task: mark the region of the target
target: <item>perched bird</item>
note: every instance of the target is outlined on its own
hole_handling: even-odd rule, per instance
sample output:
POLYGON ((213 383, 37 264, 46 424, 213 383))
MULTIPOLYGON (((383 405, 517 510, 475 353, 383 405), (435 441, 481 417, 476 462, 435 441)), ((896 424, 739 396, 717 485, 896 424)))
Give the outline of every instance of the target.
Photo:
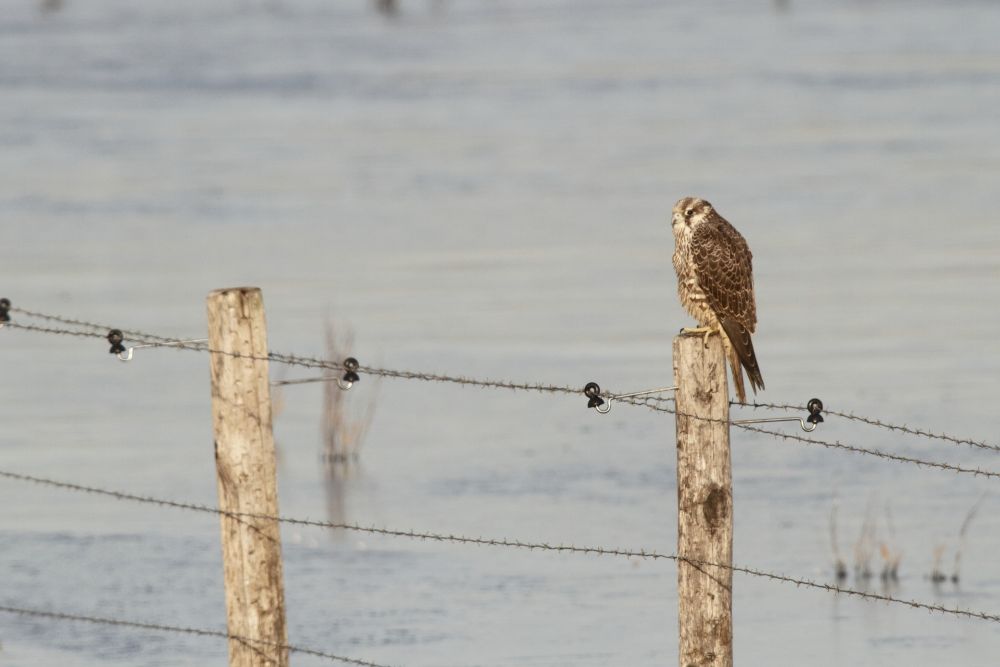
POLYGON ((720 334, 731 367, 735 389, 740 402, 746 402, 742 368, 755 392, 765 387, 750 337, 756 326, 756 313, 752 271, 752 254, 745 240, 733 226, 717 213, 710 203, 700 198, 684 197, 675 204, 672 214, 672 228, 675 241, 673 264, 678 277, 678 291, 681 304, 698 322, 699 327, 682 329, 683 333, 704 334, 705 338, 714 333, 720 334))

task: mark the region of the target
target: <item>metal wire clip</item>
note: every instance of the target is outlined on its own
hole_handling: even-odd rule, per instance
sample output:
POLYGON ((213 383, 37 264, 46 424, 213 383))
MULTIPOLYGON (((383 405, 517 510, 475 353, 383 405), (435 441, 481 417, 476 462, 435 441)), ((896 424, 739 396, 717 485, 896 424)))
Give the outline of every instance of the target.
POLYGON ((810 415, 805 419, 794 417, 736 420, 730 422, 735 425, 781 422, 798 421, 803 431, 807 432, 811 432, 815 430, 818 424, 824 421, 821 413, 823 409, 823 404, 821 400, 817 398, 811 398, 806 405, 810 415))
POLYGON ((5 323, 10 321, 9 310, 11 306, 11 301, 6 298, 0 298, 0 328, 3 328, 4 324, 5 323))
POLYGON ((344 360, 343 365, 346 372, 342 377, 337 379, 338 387, 343 390, 348 390, 360 379, 357 371, 359 367, 359 362, 353 357, 349 357, 344 360))
POLYGON ((164 347, 184 345, 195 343, 206 343, 209 339, 196 339, 140 344, 132 346, 126 348, 122 343, 124 339, 121 330, 113 330, 108 334, 107 338, 111 345, 109 352, 117 355, 118 359, 123 362, 127 362, 133 359, 134 350, 138 349, 154 347, 164 347))
POLYGON ((599 414, 606 414, 610 412, 611 408, 611 404, 614 399, 620 399, 659 393, 676 390, 678 387, 667 387, 623 394, 615 395, 610 395, 602 399, 600 386, 595 382, 589 382, 584 388, 583 392, 588 398, 588 408, 594 408, 599 414))

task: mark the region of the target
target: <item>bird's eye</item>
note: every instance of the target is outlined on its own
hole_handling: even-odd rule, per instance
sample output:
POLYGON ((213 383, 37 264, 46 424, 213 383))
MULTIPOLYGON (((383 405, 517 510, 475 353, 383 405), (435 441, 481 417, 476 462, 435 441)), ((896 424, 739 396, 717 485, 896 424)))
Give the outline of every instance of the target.
POLYGON ((691 217, 691 216, 693 213, 693 209, 690 208, 685 210, 685 217, 691 217))

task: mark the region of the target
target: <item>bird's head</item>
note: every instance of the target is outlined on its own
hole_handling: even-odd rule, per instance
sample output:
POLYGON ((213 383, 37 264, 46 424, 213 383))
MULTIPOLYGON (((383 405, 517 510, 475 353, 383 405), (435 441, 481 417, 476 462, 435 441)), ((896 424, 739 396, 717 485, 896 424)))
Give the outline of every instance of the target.
POLYGON ((707 201, 694 197, 684 197, 674 205, 672 213, 672 226, 675 231, 684 227, 693 227, 706 219, 713 211, 712 205, 707 201))

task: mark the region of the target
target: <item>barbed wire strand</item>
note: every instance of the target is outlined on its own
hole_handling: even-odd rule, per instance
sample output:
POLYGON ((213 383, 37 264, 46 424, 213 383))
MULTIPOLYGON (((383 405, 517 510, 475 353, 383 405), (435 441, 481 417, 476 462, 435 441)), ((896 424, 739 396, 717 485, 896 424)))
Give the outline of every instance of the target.
MULTIPOLYGON (((478 379, 460 376, 399 370, 360 365, 356 372, 381 377, 450 383, 487 388, 570 394, 582 394, 582 388, 531 382, 515 382, 503 380, 478 379)), ((128 338, 135 342, 157 346, 169 346, 175 349, 214 353, 255 360, 267 360, 288 365, 327 370, 345 370, 344 363, 329 360, 271 351, 264 357, 210 348, 203 343, 185 343, 179 340, 143 334, 128 338)), ((12 321, 5 324, 10 327, 42 333, 104 339, 107 333, 40 326, 12 321)), ((300 383, 303 381, 277 381, 275 385, 300 383)), ((326 381, 332 378, 308 378, 309 381, 326 381)))
MULTIPOLYGON (((732 420, 725 420, 684 413, 668 407, 656 397, 625 397, 613 399, 625 403, 641 406, 653 410, 700 420, 727 423, 744 429, 778 437, 837 450, 872 456, 886 460, 987 477, 1000 477, 1000 473, 893 454, 876 449, 830 442, 767 430, 736 423, 732 420)), ((463 377, 375 368, 361 366, 357 371, 385 377, 447 382, 485 387, 567 394, 579 394, 580 390, 565 386, 492 380, 479 380, 463 377)), ((328 361, 296 357, 277 353, 269 353, 268 357, 272 359, 284 359, 298 363, 323 363, 329 368, 344 369, 341 365, 328 361)), ((94 333, 60 330, 9 322, 8 325, 36 331, 82 336, 103 336, 94 333)), ((787 408, 796 406, 778 406, 787 408)))
POLYGON ((327 529, 340 529, 386 536, 422 540, 520 549, 659 560, 683 561, 698 566, 716 567, 747 575, 814 589, 960 616, 1000 623, 1000 615, 979 611, 948 607, 872 593, 761 570, 755 568, 715 563, 651 550, 568 545, 497 538, 473 537, 460 535, 385 528, 349 523, 332 522, 248 513, 229 512, 210 506, 175 501, 82 485, 0 470, 1 477, 69 490, 95 494, 125 500, 236 518, 251 519, 327 529))
POLYGON ((870 456, 894 462, 939 469, 956 473, 993 478, 1000 478, 1000 472, 967 467, 890 453, 878 449, 805 437, 789 433, 776 431, 739 423, 734 421, 688 414, 661 405, 647 404, 644 399, 619 399, 625 402, 642 406, 655 411, 660 411, 700 420, 727 424, 749 431, 763 434, 778 438, 850 453, 870 456))
MULTIPOLYGON (((886 422, 878 419, 857 415, 851 412, 832 410, 824 407, 823 414, 830 415, 892 431, 896 431, 925 438, 946 441, 958 445, 965 445, 1000 452, 1000 445, 992 444, 982 440, 955 437, 944 433, 937 433, 924 429, 886 422)), ((741 403, 737 401, 730 401, 731 405, 756 409, 761 408, 779 410, 806 411, 806 407, 797 405, 765 402, 741 403)))
MULTIPOLYGON (((208 351, 207 344, 203 342, 183 341, 157 336, 149 338, 142 338, 138 333, 119 329, 122 333, 125 340, 149 347, 168 347, 178 349, 185 349, 197 351, 208 351)), ((56 328, 11 321, 3 324, 8 327, 42 333, 80 337, 106 339, 109 329, 102 333, 94 331, 56 328)))
POLYGON ((230 639, 252 646, 264 646, 313 656, 362 667, 389 667, 378 663, 346 657, 309 648, 230 634, 226 632, 207 629, 176 626, 106 617, 42 610, 0 605, 0 612, 32 617, 81 622, 163 632, 230 639))
MULTIPOLYGON (((943 433, 937 433, 924 429, 913 427, 903 424, 896 424, 873 418, 857 415, 851 412, 838 411, 824 406, 822 412, 823 416, 834 416, 888 430, 926 438, 945 441, 958 445, 967 445, 977 448, 1000 452, 1000 445, 989 443, 984 440, 975 440, 968 438, 962 438, 943 433)), ((804 405, 783 403, 773 403, 756 401, 749 403, 730 400, 730 406, 755 409, 767 409, 794 412, 807 412, 808 408, 804 405)), ((675 399, 671 397, 649 397, 641 400, 662 403, 676 403, 675 399)))
POLYGON ((861 447, 842 443, 838 441, 827 441, 814 438, 805 437, 790 433, 769 430, 745 424, 733 424, 739 428, 771 436, 776 438, 809 444, 837 450, 876 457, 896 462, 911 464, 918 466, 935 468, 956 473, 993 478, 1000 478, 1000 472, 996 472, 977 468, 970 468, 952 464, 927 460, 885 452, 877 449, 861 447))
MULTIPOLYGON (((360 365, 357 372, 375 376, 398 379, 448 383, 470 386, 574 395, 583 392, 579 388, 533 382, 516 382, 504 380, 479 379, 462 376, 391 369, 360 365)), ((822 413, 897 432, 1000 452, 1000 445, 930 431, 825 408, 822 413)), ((212 349, 204 343, 185 343, 166 337, 130 330, 122 330, 131 340, 150 345, 167 344, 172 348, 203 351, 253 359, 253 356, 212 349)), ((265 359, 279 363, 313 369, 334 370, 345 370, 343 363, 329 360, 270 351, 265 359)), ((94 331, 83 331, 45 327, 8 321, 8 326, 37 332, 73 336, 104 338, 105 334, 94 331)), ((107 331, 106 325, 11 307, 12 311, 39 318, 107 331)), ((662 406, 675 400, 670 397, 647 397, 637 400, 617 399, 614 392, 604 391, 601 395, 607 398, 645 407, 662 406)), ((805 412, 805 406, 791 404, 756 402, 747 404, 731 400, 731 405, 756 409, 768 409, 805 412)), ((273 383, 278 386, 335 381, 339 378, 323 376, 319 377, 282 380, 273 383)), ((677 414, 674 410, 665 409, 661 411, 677 414)), ((685 415, 697 419, 701 418, 693 415, 685 415)))
MULTIPOLYGON (((656 397, 634 398, 617 398, 621 402, 645 407, 649 409, 700 420, 726 423, 748 430, 788 440, 825 447, 831 449, 876 457, 880 459, 978 476, 1000 478, 1000 473, 889 453, 878 449, 827 441, 768 430, 736 423, 732 420, 725 420, 683 413, 669 407, 656 397)), ((386 377, 455 383, 473 386, 569 394, 578 394, 579 390, 566 386, 474 379, 462 377, 367 367, 359 367, 358 372, 386 377)), ((269 353, 268 359, 303 365, 322 364, 324 368, 342 370, 342 365, 325 360, 298 357, 276 353, 269 353)), ((51 332, 48 328, 16 324, 16 326, 51 332)), ((74 335, 101 335, 69 331, 74 335)), ((796 407, 775 405, 785 409, 796 407)))
MULTIPOLYGON (((98 323, 28 310, 12 306, 8 312, 23 314, 28 317, 88 328, 103 332, 98 337, 105 337, 107 332, 116 327, 98 323)), ((173 340, 171 338, 130 329, 119 329, 128 339, 141 339, 145 341, 155 341, 168 342, 173 340)))
MULTIPOLYGON (((623 397, 613 399, 625 403, 641 406, 653 410, 705 421, 724 423, 771 436, 846 452, 865 455, 896 462, 991 478, 1000 478, 1000 473, 889 453, 878 449, 827 441, 758 428, 728 420, 701 416, 680 412, 654 397, 623 397)), ((358 372, 385 377, 454 383, 473 386, 568 394, 579 394, 580 390, 565 386, 492 380, 480 380, 458 376, 413 372, 362 366, 358 368, 358 372)), ((279 362, 313 366, 320 363, 324 368, 342 370, 343 366, 337 363, 319 359, 298 357, 271 352, 267 358, 279 362)), ((9 322, 8 325, 48 333, 57 333, 81 336, 102 337, 101 334, 66 330, 56 330, 48 328, 9 322)), ((773 404, 784 409, 796 407, 773 404)), ((615 396, 606 391, 605 396, 615 396)), ((227 353, 239 357, 239 353, 227 353)), ((182 349, 188 346, 174 346, 182 349)), ((161 344, 152 341, 152 345, 161 344)), ((203 347, 190 349, 208 349, 203 347)))
MULTIPOLYGON (((451 383, 488 388, 570 394, 581 394, 583 389, 571 387, 529 382, 514 382, 502 380, 482 380, 458 376, 398 370, 366 366, 359 366, 356 372, 382 377, 451 383)), ((208 352, 255 360, 267 360, 288 365, 330 370, 345 370, 343 363, 333 361, 276 352, 271 352, 265 357, 237 353, 209 348, 204 344, 177 344, 182 341, 157 337, 157 339, 135 338, 129 339, 144 344, 169 346, 174 348, 208 352)), ((55 328, 7 321, 6 326, 36 332, 81 337, 104 338, 105 334, 99 332, 55 328)), ((275 381, 276 385, 301 383, 302 381, 286 381, 275 381)), ((303 379, 313 381, 321 381, 316 378, 303 379)), ((321 378, 324 381, 337 378, 321 378)))
POLYGON ((94 338, 105 338, 106 334, 97 333, 92 331, 76 330, 61 328, 48 327, 30 324, 26 324, 21 322, 11 321, 4 323, 5 327, 15 328, 30 331, 59 335, 94 338))

